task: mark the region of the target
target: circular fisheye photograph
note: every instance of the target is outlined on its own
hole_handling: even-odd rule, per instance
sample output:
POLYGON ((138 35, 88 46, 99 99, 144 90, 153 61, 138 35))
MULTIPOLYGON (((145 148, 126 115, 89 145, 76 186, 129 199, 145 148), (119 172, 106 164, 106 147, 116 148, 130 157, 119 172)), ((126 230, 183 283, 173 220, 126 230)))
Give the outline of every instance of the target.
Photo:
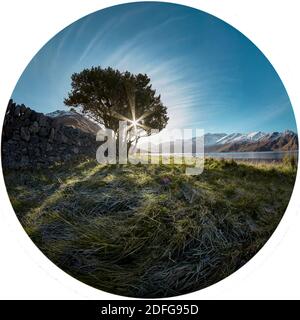
POLYGON ((6 108, 2 134, 2 168, 8 196, 20 223, 32 241, 49 260, 75 279, 100 290, 121 296, 141 298, 165 298, 190 293, 210 286, 226 278, 247 263, 267 242, 283 217, 293 191, 298 164, 298 133, 292 106, 284 86, 272 65, 260 50, 240 32, 225 22, 205 12, 186 6, 162 2, 138 2, 110 7, 84 17, 65 28, 46 43, 28 64, 18 81, 6 108))

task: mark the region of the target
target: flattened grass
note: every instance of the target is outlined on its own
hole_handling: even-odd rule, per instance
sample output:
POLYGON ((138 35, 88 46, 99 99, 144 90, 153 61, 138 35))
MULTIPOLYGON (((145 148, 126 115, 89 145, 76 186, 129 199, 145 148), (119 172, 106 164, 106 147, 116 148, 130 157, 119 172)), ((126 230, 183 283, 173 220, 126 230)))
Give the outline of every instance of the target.
POLYGON ((10 199, 17 215, 26 231, 39 248, 55 263, 65 271, 87 284, 112 293, 137 297, 163 297, 181 294, 204 288, 226 277, 247 262, 266 242, 277 226, 288 204, 293 188, 297 168, 288 162, 268 164, 237 163, 233 161, 206 159, 204 173, 198 176, 185 176, 185 167, 180 165, 116 165, 104 166, 91 161, 70 165, 57 166, 48 170, 12 172, 5 172, 5 179, 10 199))

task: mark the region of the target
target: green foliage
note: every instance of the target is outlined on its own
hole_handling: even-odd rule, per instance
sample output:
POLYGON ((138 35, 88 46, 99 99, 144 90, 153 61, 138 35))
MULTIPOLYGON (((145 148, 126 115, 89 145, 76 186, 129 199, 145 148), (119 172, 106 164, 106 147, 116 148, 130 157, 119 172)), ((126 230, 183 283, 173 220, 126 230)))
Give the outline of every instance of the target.
MULTIPOLYGON (((93 67, 71 75, 71 84, 72 88, 64 102, 68 106, 76 108, 106 127, 113 130, 118 134, 119 121, 127 119, 134 120, 139 118, 144 130, 138 134, 150 134, 150 129, 162 130, 168 122, 167 109, 162 103, 159 95, 157 96, 150 83, 150 78, 145 74, 140 74, 134 75, 127 71, 123 73, 110 67, 103 69, 100 67, 93 67)), ((129 132, 134 129, 133 126, 129 132)))
POLYGON ((286 155, 283 160, 283 163, 288 166, 289 166, 293 169, 296 169, 297 167, 297 159, 295 155, 293 154, 291 155, 286 155))
POLYGON ((286 208, 292 192, 296 171, 287 163, 237 163, 233 161, 206 159, 204 173, 198 176, 186 176, 184 165, 142 165, 104 166, 92 161, 52 168, 46 172, 5 172, 5 178, 9 195, 15 210, 26 231, 40 249, 56 264, 71 275, 97 288, 118 294, 139 297, 162 297, 185 293, 205 287, 222 279, 243 265, 260 249, 274 231, 286 208))

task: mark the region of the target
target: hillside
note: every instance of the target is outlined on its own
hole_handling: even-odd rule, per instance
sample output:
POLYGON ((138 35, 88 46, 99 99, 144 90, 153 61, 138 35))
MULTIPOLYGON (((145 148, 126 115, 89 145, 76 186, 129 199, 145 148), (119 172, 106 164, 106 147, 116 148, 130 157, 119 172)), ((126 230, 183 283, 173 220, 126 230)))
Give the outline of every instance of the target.
MULTIPOLYGON (((235 133, 228 134, 222 133, 206 133, 204 136, 204 146, 205 152, 248 152, 253 151, 257 152, 262 151, 294 151, 298 150, 298 136, 294 131, 287 130, 283 132, 262 133, 264 132, 252 132, 247 134, 235 133)), ((192 138, 194 139, 184 141, 186 146, 195 152, 196 148, 197 139, 203 139, 201 138, 192 138)), ((159 145, 160 150, 167 150, 167 147, 170 143, 170 153, 174 152, 174 142, 164 142, 159 145)), ((176 141, 183 145, 183 140, 178 140, 176 141)))
MULTIPOLYGON (((10 101, 5 116, 2 139, 2 160, 5 183, 11 203, 18 218, 30 238, 49 259, 64 271, 87 284, 110 293, 141 298, 157 298, 178 295, 204 288, 221 280, 242 266, 264 245, 276 228, 287 206, 293 189, 297 169, 296 159, 291 157, 275 163, 246 163, 229 160, 206 159, 203 173, 196 176, 186 175, 186 164, 174 164, 174 157, 170 164, 99 164, 95 159, 96 141, 91 124, 80 115, 62 112, 46 115, 10 101)), ((274 147, 292 147, 297 141, 293 132, 283 134, 267 135, 274 147)), ((225 138, 224 134, 211 134, 206 138, 210 143, 225 147, 231 143, 242 145, 241 136, 235 135, 225 138)), ((264 138, 253 134, 247 143, 263 144, 264 138)))
POLYGON ((213 145, 206 146, 206 152, 248 152, 253 151, 257 152, 262 151, 294 151, 298 150, 298 135, 292 131, 287 130, 281 133, 280 132, 266 133, 260 133, 254 138, 247 139, 247 136, 243 135, 232 139, 224 138, 220 141, 213 145))
POLYGON ((76 128, 84 132, 96 135, 100 128, 96 123, 84 116, 74 111, 67 111, 57 110, 57 111, 49 113, 45 115, 54 119, 53 124, 55 126, 62 125, 74 128, 76 128))
POLYGON ((221 280, 245 264, 267 241, 277 226, 288 204, 293 188, 296 172, 295 167, 288 164, 238 164, 233 161, 220 161, 207 159, 203 174, 196 176, 186 176, 184 165, 99 165, 94 160, 36 170, 11 171, 5 174, 5 181, 11 202, 18 217, 29 236, 47 257, 63 270, 76 278, 96 288, 116 294, 144 298, 155 298, 178 295, 201 289, 221 280))

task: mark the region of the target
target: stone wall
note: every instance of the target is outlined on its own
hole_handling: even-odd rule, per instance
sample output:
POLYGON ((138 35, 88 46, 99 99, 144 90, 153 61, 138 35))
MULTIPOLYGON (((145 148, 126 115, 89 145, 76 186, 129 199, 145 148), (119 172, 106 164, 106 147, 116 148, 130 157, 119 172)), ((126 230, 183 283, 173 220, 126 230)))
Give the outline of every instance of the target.
POLYGON ((55 163, 60 163, 71 160, 88 157, 95 158, 97 146, 96 139, 94 135, 84 132, 79 129, 61 125, 57 125, 53 118, 46 116, 42 113, 38 113, 23 105, 17 105, 10 99, 7 109, 4 121, 2 136, 2 164, 3 168, 17 169, 22 168, 32 168, 47 167, 55 163))

